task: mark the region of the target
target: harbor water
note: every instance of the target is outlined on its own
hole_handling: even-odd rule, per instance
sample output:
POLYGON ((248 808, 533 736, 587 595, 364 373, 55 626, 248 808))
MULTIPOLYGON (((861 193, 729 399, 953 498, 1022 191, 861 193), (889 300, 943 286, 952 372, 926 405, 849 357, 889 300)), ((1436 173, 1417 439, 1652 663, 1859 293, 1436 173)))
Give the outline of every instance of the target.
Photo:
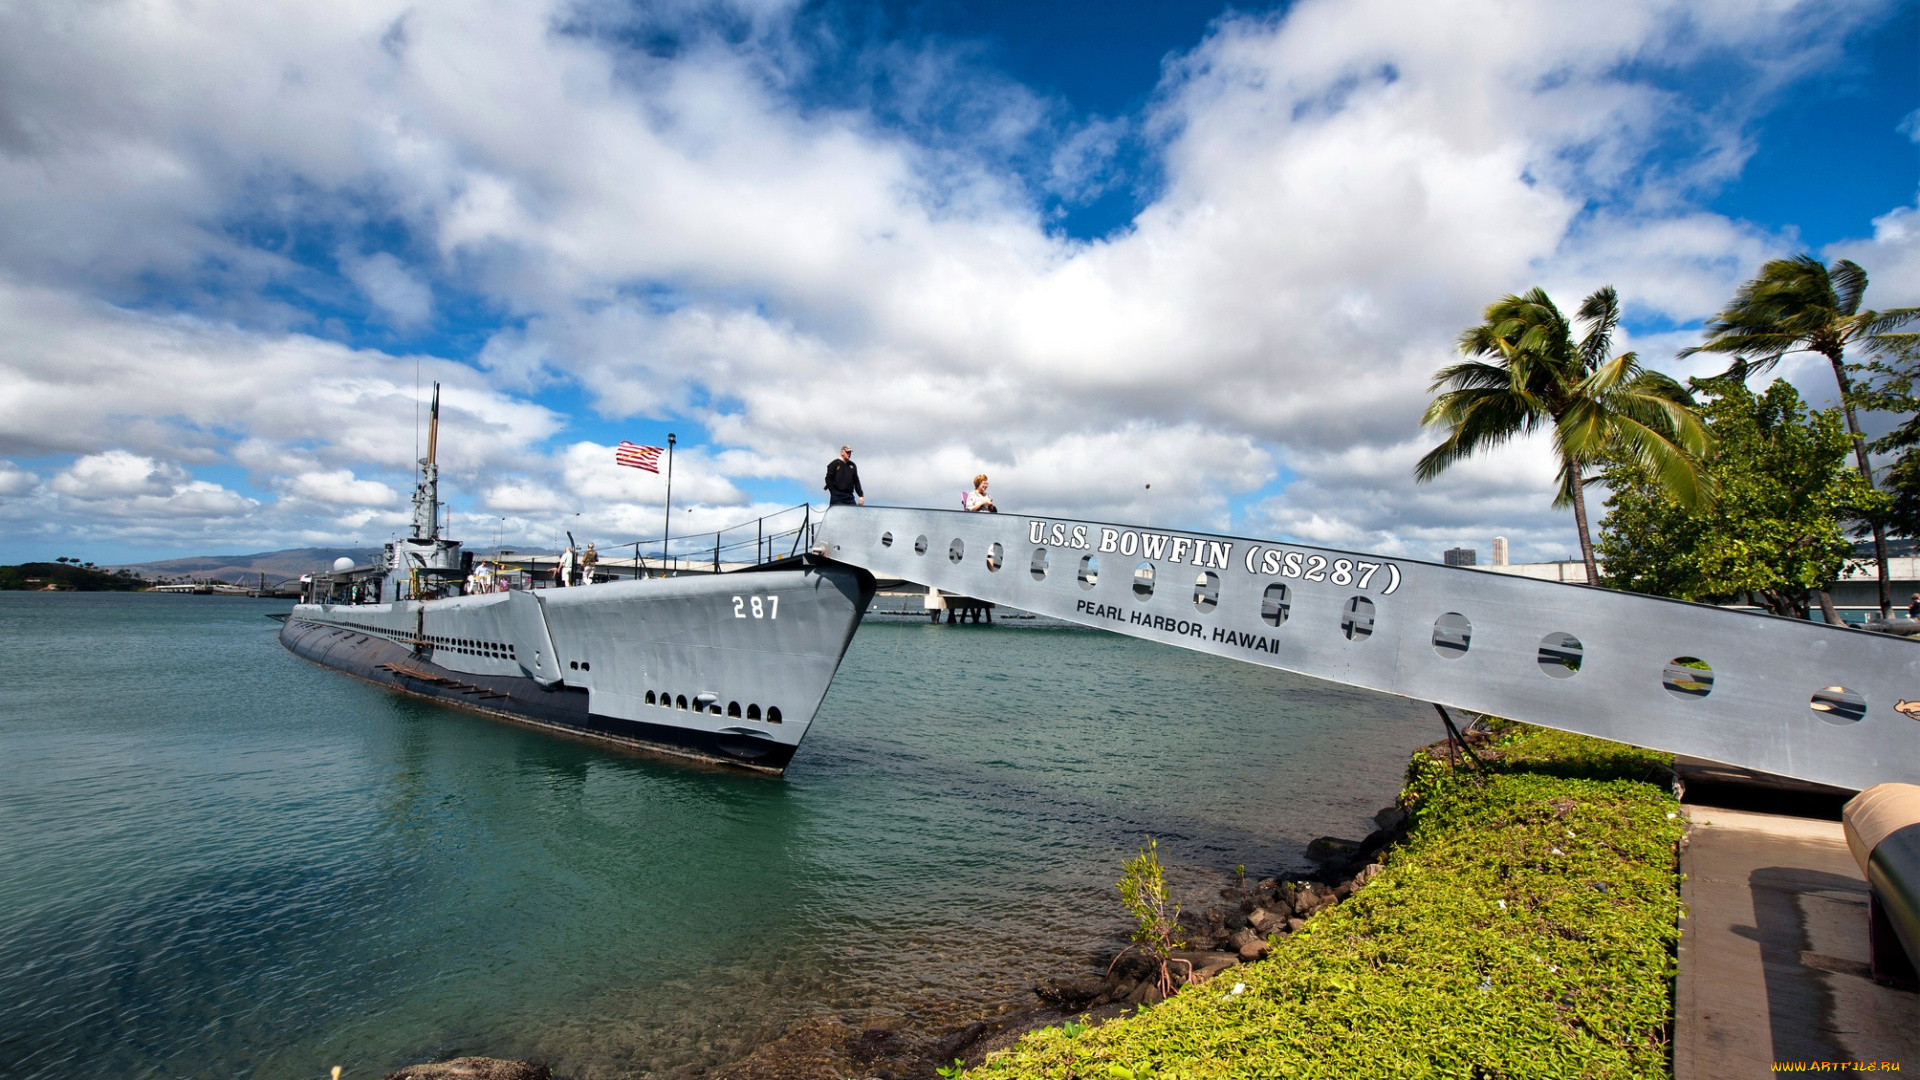
POLYGON ((958 1024, 1017 999, 1037 977, 1079 973, 1125 932, 1114 884, 1122 861, 1152 835, 1176 880, 1196 889, 1241 862, 1253 877, 1306 867, 1300 849, 1318 834, 1363 835, 1397 790, 1409 750, 1440 735, 1430 707, 1093 631, 1035 621, 961 628, 873 618, 859 630, 817 722, 782 780, 679 766, 399 697, 292 657, 276 644, 273 601, 155 594, 0 594, 0 1017, 0 1074, 20 1078, 323 1077, 336 1064, 353 1080, 456 1053, 542 1060, 568 1078, 710 1076, 805 1017, 836 1014, 868 1026, 958 1024))

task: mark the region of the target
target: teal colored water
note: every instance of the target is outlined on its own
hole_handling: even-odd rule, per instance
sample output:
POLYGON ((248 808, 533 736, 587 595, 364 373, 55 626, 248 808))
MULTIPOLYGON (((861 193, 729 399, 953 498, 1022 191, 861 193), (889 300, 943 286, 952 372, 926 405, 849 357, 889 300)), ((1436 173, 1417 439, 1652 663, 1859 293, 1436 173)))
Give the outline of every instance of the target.
POLYGON ((17 1078, 322 1077, 336 1064, 355 1079, 457 1052, 542 1059, 566 1077, 699 1076, 738 1058, 797 1019, 831 1011, 871 1024, 959 1022, 1019 997, 1035 977, 1076 972, 1122 932, 1113 885, 1119 864, 1151 833, 1183 887, 1198 891, 1240 861, 1255 875, 1301 866, 1299 849, 1316 834, 1359 835, 1396 790, 1409 749, 1437 735, 1428 707, 1082 629, 1014 623, 987 629, 872 620, 859 631, 821 715, 784 780, 697 770, 640 758, 395 696, 292 657, 276 644, 272 602, 183 596, 0 593, 0 1071, 17 1078))

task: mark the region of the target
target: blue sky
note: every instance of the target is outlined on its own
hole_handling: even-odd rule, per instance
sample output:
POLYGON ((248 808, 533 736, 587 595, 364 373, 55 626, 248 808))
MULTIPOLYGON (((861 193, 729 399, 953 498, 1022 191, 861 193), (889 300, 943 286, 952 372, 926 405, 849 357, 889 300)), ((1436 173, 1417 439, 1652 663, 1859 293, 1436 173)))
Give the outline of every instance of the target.
MULTIPOLYGON (((1410 481, 1426 378, 1487 301, 1541 283, 1569 308, 1596 285, 1615 283, 1630 306, 1629 345, 1662 366, 1736 285, 1768 258, 1805 250, 1866 265, 1875 306, 1920 304, 1919 5, 1626 4, 1597 27, 1579 4, 1373 1, 1235 8, 1189 3, 392 3, 350 5, 103 4, 70 18, 59 3, 14 5, 0 19, 0 368, 0 561, 73 555, 101 562, 386 539, 404 525, 417 379, 447 383, 446 487, 459 521, 502 523, 514 543, 542 543, 564 519, 605 543, 659 534, 658 481, 611 465, 611 444, 679 436, 675 533, 714 528, 818 496, 818 474, 840 441, 852 441, 877 500, 943 507, 981 470, 1008 507, 1105 517, 1154 519, 1420 557, 1508 534, 1519 558, 1565 557, 1574 546, 1540 447, 1518 446, 1421 488, 1410 481)), ((1820 370, 1788 370, 1817 398, 1820 370)))

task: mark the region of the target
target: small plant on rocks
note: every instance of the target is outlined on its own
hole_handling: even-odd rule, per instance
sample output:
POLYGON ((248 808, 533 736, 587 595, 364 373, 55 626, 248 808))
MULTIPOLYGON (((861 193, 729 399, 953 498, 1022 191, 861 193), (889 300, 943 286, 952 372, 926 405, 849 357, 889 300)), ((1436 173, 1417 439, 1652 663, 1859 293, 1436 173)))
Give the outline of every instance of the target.
POLYGON ((1191 980, 1192 966, 1190 962, 1173 958, 1172 952, 1187 945, 1178 921, 1180 909, 1177 903, 1170 904, 1163 868, 1157 854, 1157 841, 1150 838, 1136 857, 1126 862, 1118 886, 1124 904, 1136 921, 1129 950, 1137 946, 1158 968, 1157 984, 1162 997, 1173 997, 1180 984, 1191 980), (1177 983, 1173 972, 1173 964, 1186 964, 1186 976, 1177 983))

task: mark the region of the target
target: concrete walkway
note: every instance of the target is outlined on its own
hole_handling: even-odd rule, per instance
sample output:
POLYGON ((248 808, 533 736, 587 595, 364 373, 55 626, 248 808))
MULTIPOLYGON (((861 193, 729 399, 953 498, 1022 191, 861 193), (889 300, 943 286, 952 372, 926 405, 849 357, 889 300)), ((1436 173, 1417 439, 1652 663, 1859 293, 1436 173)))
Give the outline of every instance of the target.
POLYGON ((1880 986, 1868 974, 1867 887, 1850 854, 1839 823, 1689 805, 1692 826, 1681 858, 1688 915, 1681 923, 1675 1042, 1675 1080, 1725 1080, 1773 1075, 1773 1062, 1900 1062, 1904 1071, 1920 1071, 1920 995, 1880 986))

